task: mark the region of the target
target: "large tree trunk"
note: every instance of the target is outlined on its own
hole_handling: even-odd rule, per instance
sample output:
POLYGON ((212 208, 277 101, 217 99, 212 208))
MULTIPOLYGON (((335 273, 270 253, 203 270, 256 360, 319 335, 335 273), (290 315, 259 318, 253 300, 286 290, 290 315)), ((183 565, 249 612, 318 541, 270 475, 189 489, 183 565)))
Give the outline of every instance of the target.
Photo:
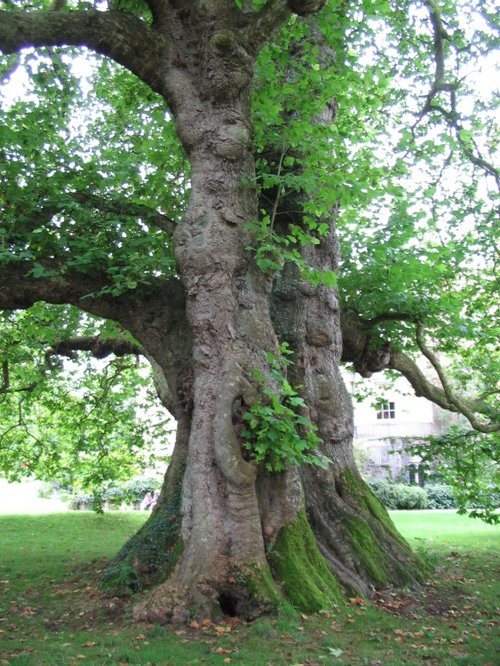
MULTIPOLYGON (((232 417, 253 399, 249 371, 262 365, 262 351, 275 343, 268 319, 267 290, 263 287, 258 329, 265 324, 269 338, 254 336, 251 301, 245 301, 244 313, 232 321, 235 312, 224 311, 223 326, 231 325, 233 333, 224 338, 215 336, 214 319, 200 327, 204 357, 197 374, 201 388, 198 422, 196 418, 196 362, 193 383, 187 370, 192 364, 191 332, 195 328, 182 316, 184 301, 179 299, 179 314, 161 346, 137 323, 128 320, 128 327, 168 370, 163 375, 175 391, 164 389, 160 380, 157 387, 166 404, 178 418, 177 440, 158 506, 138 534, 134 536, 108 568, 106 582, 115 589, 141 589, 166 578, 166 582, 147 594, 134 611, 137 618, 152 621, 181 621, 191 614, 207 617, 223 613, 252 617, 282 603, 285 597, 301 609, 314 612, 339 599, 339 583, 349 591, 368 595, 376 587, 412 581, 420 576, 420 566, 403 539, 397 533, 387 513, 359 477, 352 455, 352 406, 339 371, 341 344, 338 300, 335 290, 305 282, 294 267, 288 266, 276 280, 271 300, 274 329, 295 351, 295 362, 290 371, 290 382, 302 385, 311 420, 317 424, 324 452, 333 462, 325 470, 307 465, 273 475, 244 461, 232 417), (226 356, 238 366, 229 383, 224 373, 226 356), (217 448, 232 447, 224 461, 217 457, 217 448), (240 468, 251 471, 248 482, 237 475, 240 468), (227 407, 217 420, 217 411, 224 396, 227 407), (254 346, 243 347, 246 340, 253 340, 254 346), (236 356, 240 348, 247 357, 236 356), (239 343, 234 331, 241 330, 239 343)), ((336 268, 337 250, 333 229, 331 237, 306 251, 308 263, 320 269, 336 268)), ((214 303, 205 291, 213 284, 202 281, 202 294, 208 303, 214 303)), ((158 321, 151 330, 159 331, 158 321)))
MULTIPOLYGON (((160 502, 143 529, 127 545, 108 571, 108 582, 122 583, 128 579, 138 588, 162 575, 167 580, 145 595, 135 608, 135 618, 148 621, 182 621, 193 615, 208 617, 223 613, 252 617, 281 603, 286 597, 305 611, 320 610, 339 600, 339 581, 353 590, 368 592, 371 585, 412 579, 414 562, 406 545, 396 534, 387 515, 361 483, 352 458, 352 410, 338 370, 341 351, 339 319, 335 292, 310 287, 287 269, 277 284, 273 303, 274 327, 270 315, 270 280, 257 267, 246 248, 252 240, 247 224, 258 219, 258 205, 254 177, 250 104, 252 57, 234 44, 225 33, 210 35, 207 26, 189 25, 181 39, 183 46, 197 44, 200 50, 193 57, 198 67, 180 69, 174 97, 178 132, 191 163, 191 193, 188 211, 174 234, 176 259, 186 297, 186 321, 192 346, 192 367, 192 411, 182 410, 178 438, 160 502), (292 381, 302 383, 309 408, 333 464, 325 472, 310 467, 271 474, 246 458, 238 432, 242 412, 259 398, 259 388, 251 373, 257 369, 267 374, 265 352, 278 353, 276 331, 297 350, 292 381), (211 63, 206 71, 198 65, 203 57, 211 63)), ((141 343, 161 367, 169 384, 172 371, 167 356, 142 332, 141 343)), ((334 236, 311 259, 330 269, 337 264, 334 236)))
MULTIPOLYGON (((185 25, 181 42, 200 45, 196 58, 211 59, 209 70, 178 71, 183 81, 174 93, 178 133, 191 162, 191 190, 188 210, 174 237, 177 264, 186 295, 186 314, 192 341, 193 379, 193 402, 187 451, 182 441, 174 454, 175 472, 167 474, 164 501, 176 510, 177 493, 169 488, 172 478, 185 464, 180 501, 180 544, 172 547, 180 555, 167 582, 148 595, 135 609, 136 618, 161 621, 182 620, 194 613, 207 618, 221 612, 255 614, 275 603, 280 593, 272 581, 266 556, 264 534, 257 494, 258 466, 245 459, 233 422, 240 410, 256 400, 256 388, 251 372, 259 367, 265 372, 265 352, 278 350, 269 312, 270 281, 257 269, 246 247, 252 242, 246 225, 258 217, 251 139, 250 91, 253 61, 248 53, 235 52, 222 34, 210 35, 207 26, 185 25), (205 44, 200 43, 200 28, 205 44)), ((285 519, 294 519, 300 506, 300 484, 286 486, 299 494, 299 500, 292 499, 283 518, 275 508, 266 512, 277 524, 271 529, 279 530, 285 519)), ((164 510, 163 499, 144 531, 145 538, 164 510)))

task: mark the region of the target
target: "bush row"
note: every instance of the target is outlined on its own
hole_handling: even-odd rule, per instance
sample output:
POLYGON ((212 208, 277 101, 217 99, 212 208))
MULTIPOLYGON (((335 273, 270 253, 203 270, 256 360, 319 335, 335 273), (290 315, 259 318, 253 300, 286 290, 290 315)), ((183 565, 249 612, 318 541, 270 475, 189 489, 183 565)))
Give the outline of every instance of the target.
POLYGON ((74 510, 85 509, 98 509, 106 504, 109 508, 118 508, 123 504, 127 506, 132 506, 139 505, 144 498, 146 494, 152 492, 160 488, 160 483, 154 479, 141 479, 128 482, 114 484, 96 495, 82 493, 73 495, 70 502, 69 507, 74 510))
POLYGON ((422 509, 448 509, 457 507, 457 503, 450 487, 441 483, 437 483, 427 484, 424 488, 414 485, 408 485, 400 483, 393 483, 387 480, 375 479, 370 479, 367 482, 372 491, 376 496, 387 508, 392 510, 399 509, 403 510, 422 509))

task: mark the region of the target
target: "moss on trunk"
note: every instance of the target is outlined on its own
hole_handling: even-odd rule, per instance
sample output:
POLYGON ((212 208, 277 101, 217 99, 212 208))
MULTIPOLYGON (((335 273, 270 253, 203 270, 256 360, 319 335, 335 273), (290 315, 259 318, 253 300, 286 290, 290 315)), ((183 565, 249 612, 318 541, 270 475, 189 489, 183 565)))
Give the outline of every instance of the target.
POLYGON ((342 470, 340 482, 343 496, 349 495, 360 505, 374 518, 396 539, 404 546, 409 549, 410 548, 407 542, 397 530, 387 510, 384 506, 373 493, 369 487, 358 475, 353 473, 349 468, 342 470))
POLYGON ((348 536, 352 544, 352 551, 358 567, 361 571, 366 571, 368 580, 377 588, 387 585, 402 584, 423 580, 428 571, 426 566, 411 549, 409 545, 397 530, 386 509, 374 495, 358 474, 349 469, 343 469, 339 482, 342 497, 348 504, 357 505, 360 509, 359 516, 346 515, 343 522, 348 536))
POLYGON ((290 602, 299 609, 308 612, 313 612, 328 608, 341 600, 341 592, 337 582, 326 562, 317 547, 314 536, 306 517, 305 512, 301 511, 298 515, 297 520, 287 525, 281 529, 270 551, 270 557, 271 565, 275 578, 281 582, 286 596, 290 602))
POLYGON ((183 544, 180 534, 180 510, 182 487, 185 466, 183 461, 172 461, 164 483, 159 502, 146 522, 138 532, 131 537, 110 563, 103 574, 101 583, 104 590, 114 594, 125 595, 136 592, 157 581, 168 578, 175 566, 183 550, 183 544))

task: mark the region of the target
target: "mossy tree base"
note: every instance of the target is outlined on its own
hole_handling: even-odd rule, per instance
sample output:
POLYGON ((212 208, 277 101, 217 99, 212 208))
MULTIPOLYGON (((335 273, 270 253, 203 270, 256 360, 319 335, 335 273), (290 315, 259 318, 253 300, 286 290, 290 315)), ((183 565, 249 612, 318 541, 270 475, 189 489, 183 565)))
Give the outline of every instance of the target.
POLYGON ((268 553, 270 565, 237 564, 228 558, 219 557, 212 578, 191 579, 189 587, 178 583, 186 577, 182 570, 182 560, 170 580, 157 587, 135 606, 133 614, 136 620, 163 624, 185 622, 191 619, 218 618, 222 616, 236 616, 248 619, 253 619, 263 614, 276 612, 285 605, 291 605, 301 611, 312 612, 330 608, 342 601, 342 591, 332 572, 318 550, 304 511, 301 511, 295 520, 282 528, 268 553))
POLYGON ((369 596, 377 589, 389 586, 400 586, 423 581, 428 572, 424 563, 419 559, 396 529, 388 513, 363 481, 354 467, 341 470, 332 467, 328 470, 303 470, 303 479, 306 492, 306 502, 308 518, 315 535, 319 550, 328 562, 342 586, 349 592, 369 596))
POLYGON ((187 442, 181 431, 178 431, 177 441, 158 502, 148 519, 138 532, 132 536, 109 564, 103 574, 101 583, 104 590, 116 595, 127 596, 168 578, 172 573, 183 550, 183 542, 181 536, 181 505, 182 485, 185 468, 187 442))
POLYGON ((280 589, 273 579, 267 566, 255 565, 237 565, 228 558, 221 556, 217 561, 217 566, 210 578, 194 577, 186 582, 186 572, 182 572, 182 562, 169 580, 145 595, 134 607, 133 614, 135 620, 160 624, 173 623, 183 623, 193 619, 201 620, 208 619, 215 620, 225 616, 235 616, 251 620, 261 615, 271 613, 285 603, 285 598, 280 589))
POLYGON ((283 527, 280 532, 270 551, 270 560, 273 573, 276 579, 280 581, 287 599, 292 605, 305 612, 315 612, 326 609, 341 601, 342 593, 336 578, 319 551, 313 534, 304 511, 298 514, 297 520, 283 527))

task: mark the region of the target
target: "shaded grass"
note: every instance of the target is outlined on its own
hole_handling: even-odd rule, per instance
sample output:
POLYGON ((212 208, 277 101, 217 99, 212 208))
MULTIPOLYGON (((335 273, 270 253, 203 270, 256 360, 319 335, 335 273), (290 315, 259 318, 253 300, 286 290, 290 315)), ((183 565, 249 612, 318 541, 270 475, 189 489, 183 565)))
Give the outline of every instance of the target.
POLYGON ((104 597, 98 587, 99 574, 107 560, 142 523, 147 515, 139 513, 113 513, 97 516, 86 512, 43 516, 0 516, 0 665, 17 666, 133 665, 238 664, 249 666, 300 664, 390 666, 411 665, 449 666, 461 664, 480 666, 498 664, 498 616, 495 609, 499 596, 498 571, 500 547, 500 530, 450 512, 394 512, 391 517, 406 538, 437 565, 436 573, 426 586, 413 589, 383 591, 374 598, 375 604, 354 597, 347 607, 332 608, 313 616, 300 615, 290 607, 276 617, 263 618, 245 626, 232 617, 216 625, 209 623, 178 628, 132 624, 124 600, 104 597))

